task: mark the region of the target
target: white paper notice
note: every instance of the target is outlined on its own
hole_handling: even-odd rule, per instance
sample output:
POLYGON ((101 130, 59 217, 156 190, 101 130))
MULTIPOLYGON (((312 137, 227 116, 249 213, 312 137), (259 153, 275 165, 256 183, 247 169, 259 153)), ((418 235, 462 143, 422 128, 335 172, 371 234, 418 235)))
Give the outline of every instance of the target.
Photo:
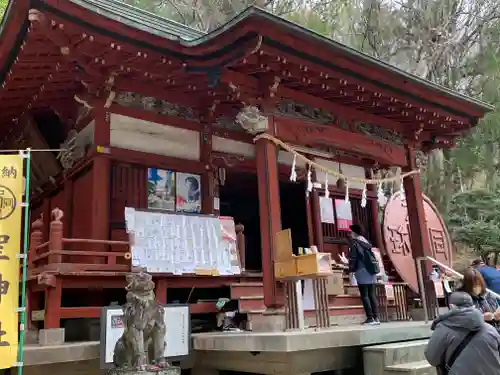
POLYGON ((319 198, 320 208, 320 214, 321 222, 324 223, 335 224, 335 219, 333 207, 333 202, 331 198, 324 197, 324 196, 319 198))
POLYGON ((148 272, 157 273, 170 273, 175 275, 190 274, 201 272, 214 275, 218 274, 227 275, 240 273, 240 263, 237 255, 236 235, 234 221, 229 217, 220 218, 211 216, 189 215, 143 211, 127 207, 125 211, 127 230, 133 239, 131 247, 133 266, 145 268, 148 272))

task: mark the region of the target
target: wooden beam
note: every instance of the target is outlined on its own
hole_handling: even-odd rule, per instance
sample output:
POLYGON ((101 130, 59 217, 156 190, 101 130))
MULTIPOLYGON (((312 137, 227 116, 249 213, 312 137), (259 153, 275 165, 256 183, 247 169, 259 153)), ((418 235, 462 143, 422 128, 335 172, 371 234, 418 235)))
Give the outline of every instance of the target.
POLYGON ((403 166, 407 165, 406 156, 404 148, 400 146, 395 145, 360 134, 340 129, 334 126, 328 126, 313 124, 301 120, 284 117, 275 116, 275 120, 274 125, 276 129, 276 134, 279 139, 285 142, 312 147, 316 144, 329 145, 339 149, 358 153, 369 157, 382 163, 397 166, 403 166))

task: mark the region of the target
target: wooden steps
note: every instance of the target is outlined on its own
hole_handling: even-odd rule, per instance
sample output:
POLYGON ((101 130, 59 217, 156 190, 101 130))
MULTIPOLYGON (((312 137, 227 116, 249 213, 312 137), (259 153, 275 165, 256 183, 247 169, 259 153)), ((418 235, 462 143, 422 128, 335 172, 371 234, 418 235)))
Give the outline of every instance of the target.
MULTIPOLYGON (((239 312, 248 314, 250 318, 256 315, 261 315, 267 310, 264 301, 263 282, 241 282, 239 283, 234 283, 230 285, 230 295, 232 300, 238 300, 239 312)), ((354 293, 354 295, 345 294, 336 296, 329 296, 329 315, 332 317, 345 316, 343 315, 360 317, 364 316, 364 311, 359 296, 354 293)), ((304 310, 305 317, 315 317, 315 311, 313 310, 304 310)), ((284 296, 283 289, 279 287, 278 292, 281 294, 277 297, 284 303, 284 296)), ((348 288, 354 288, 349 285, 348 288)))
MULTIPOLYGON (((250 311, 263 310, 267 309, 264 303, 264 295, 257 295, 255 296, 243 296, 238 299, 239 303, 239 310, 242 314, 250 311)), ((344 295, 337 296, 329 296, 329 308, 341 308, 347 306, 360 305, 360 299, 358 296, 344 295)))
MULTIPOLYGON (((334 296, 332 295, 328 296, 328 311, 332 324, 352 324, 358 322, 363 321, 365 317, 357 285, 349 285, 347 276, 344 286, 344 294, 334 296)), ((266 307, 264 301, 264 288, 262 282, 250 281, 252 282, 244 282, 234 283, 230 285, 230 293, 231 299, 238 301, 238 307, 240 312, 248 315, 249 319, 256 318, 263 315, 266 311, 266 307)), ((388 305, 380 305, 381 313, 381 318, 391 320, 405 320, 401 313, 400 308, 396 307, 395 300, 387 301, 388 305)), ((311 322, 317 313, 311 309, 305 309, 304 316, 311 322)), ((284 306, 284 294, 283 285, 279 283, 278 294, 278 299, 281 300, 280 305, 284 306)))

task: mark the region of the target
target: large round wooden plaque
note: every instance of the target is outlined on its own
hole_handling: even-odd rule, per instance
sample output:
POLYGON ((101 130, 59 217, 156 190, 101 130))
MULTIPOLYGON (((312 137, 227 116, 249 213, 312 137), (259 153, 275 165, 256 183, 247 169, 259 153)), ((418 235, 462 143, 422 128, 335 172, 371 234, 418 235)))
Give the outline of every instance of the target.
MULTIPOLYGON (((409 235, 410 231, 406 201, 401 199, 401 195, 398 191, 390 199, 385 208, 383 222, 383 235, 387 254, 400 276, 410 287, 413 291, 418 291, 418 282, 415 262, 412 255, 412 250, 409 235)), ((440 262, 446 265, 450 266, 452 262, 452 250, 451 241, 443 220, 432 202, 425 196, 423 196, 426 224, 430 244, 430 251, 427 253, 440 262)))

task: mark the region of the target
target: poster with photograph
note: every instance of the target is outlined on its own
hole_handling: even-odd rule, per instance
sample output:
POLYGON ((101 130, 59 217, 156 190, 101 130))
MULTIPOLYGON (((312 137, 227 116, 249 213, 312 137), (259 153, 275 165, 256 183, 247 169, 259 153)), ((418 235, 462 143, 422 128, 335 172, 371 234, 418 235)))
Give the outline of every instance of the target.
POLYGON ((158 209, 171 211, 175 211, 176 194, 175 183, 175 172, 171 171, 154 168, 148 168, 148 209, 158 209))
POLYGON ((337 217, 337 227, 339 231, 349 231, 349 228, 353 223, 352 209, 350 201, 348 202, 342 199, 335 199, 335 206, 337 217))
POLYGON ((178 172, 176 175, 176 186, 177 190, 176 195, 176 212, 195 213, 201 213, 201 179, 199 175, 178 172))

